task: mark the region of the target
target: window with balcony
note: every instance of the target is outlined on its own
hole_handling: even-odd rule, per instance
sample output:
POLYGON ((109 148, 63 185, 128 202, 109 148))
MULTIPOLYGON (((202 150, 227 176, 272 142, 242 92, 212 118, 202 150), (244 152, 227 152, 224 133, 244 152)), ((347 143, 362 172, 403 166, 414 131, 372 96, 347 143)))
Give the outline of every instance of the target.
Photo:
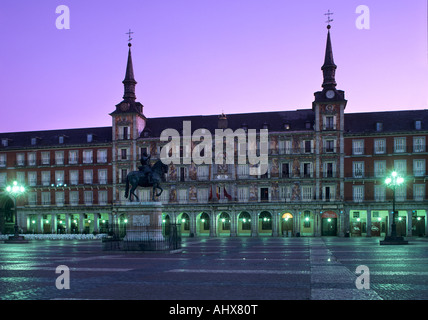
POLYGON ((335 186, 331 185, 333 186, 324 186, 323 188, 323 192, 322 197, 323 201, 334 201, 335 199, 335 186))
POLYGON ((63 165, 64 163, 64 151, 56 151, 55 154, 55 164, 58 165, 63 165))
POLYGON ((5 187, 7 183, 7 173, 5 172, 0 172, 0 187, 5 187))
POLYGON ((324 116, 323 126, 323 130, 335 130, 336 128, 336 117, 334 116, 324 116))
POLYGON ((28 185, 31 186, 36 186, 37 184, 37 172, 28 172, 28 185))
POLYGON ((64 192, 62 191, 58 191, 60 192, 55 192, 55 202, 57 206, 63 206, 64 204, 64 192))
POLYGON ((77 164, 78 162, 78 151, 76 150, 70 150, 69 153, 69 164, 77 164))
POLYGON ((33 206, 37 205, 37 192, 29 192, 28 195, 28 204, 29 206, 33 206))
POLYGON ((121 169, 121 176, 120 174, 121 179, 121 183, 126 183, 127 173, 128 175, 128 170, 126 169, 121 169))
POLYGON ((313 198, 313 187, 311 186, 302 186, 302 201, 311 201, 313 198))
POLYGON ((323 165, 323 177, 327 178, 331 178, 335 177, 335 163, 333 162, 324 162, 323 165))
POLYGON ((238 190, 238 201, 243 202, 247 202, 249 198, 249 191, 248 187, 238 187, 237 192, 238 190))
POLYGON ((335 140, 329 139, 330 140, 325 140, 324 143, 324 151, 327 153, 332 153, 336 151, 335 148, 335 140))
POLYGON ((413 196, 415 201, 423 201, 425 197, 425 184, 414 184, 413 187, 413 196))
POLYGON ((50 180, 51 176, 50 171, 44 171, 41 173, 42 185, 45 186, 49 186, 50 184, 50 180))
POLYGON ((93 191, 84 191, 84 201, 85 205, 92 205, 93 203, 93 191))
POLYGON ((363 178, 364 176, 364 162, 362 161, 354 161, 353 164, 353 178, 363 178))
POLYGON ((63 186, 65 182, 64 181, 64 171, 55 171, 55 185, 58 186, 63 186))
POLYGON ((42 205, 51 205, 51 193, 49 192, 42 192, 41 195, 42 199, 41 197, 42 205))
POLYGON ((306 153, 312 153, 312 148, 313 150, 312 146, 313 144, 312 140, 304 140, 303 143, 303 152, 306 153))
POLYGON ((24 166, 25 164, 25 154, 23 153, 20 153, 16 154, 16 162, 17 166, 24 166))
POLYGON ((41 155, 41 164, 44 165, 50 165, 50 152, 42 152, 41 155))
POLYGON ((364 140, 352 140, 352 154, 355 155, 363 155, 364 153, 364 140))
POLYGON ((374 142, 374 153, 377 154, 385 154, 386 152, 386 140, 384 139, 375 139, 374 142))
POLYGON ((101 149, 97 150, 97 163, 107 163, 107 150, 105 149, 101 149))
POLYGON ((406 138, 404 137, 396 137, 398 138, 394 138, 394 152, 397 153, 404 153, 406 150, 406 138))
POLYGON ((400 159, 402 160, 394 160, 394 169, 399 175, 404 176, 407 174, 407 160, 404 160, 400 159))
POLYGON ((84 174, 83 176, 84 180, 84 184, 92 184, 93 182, 93 170, 91 169, 87 170, 84 170, 84 174))
POLYGON ((425 176, 425 159, 416 159, 414 160, 413 161, 413 172, 414 176, 419 177, 425 176))
POLYGON ((108 200, 107 195, 107 191, 105 190, 99 190, 98 193, 98 204, 101 205, 107 205, 108 200))
POLYGON ((7 158, 6 154, 0 154, 0 167, 6 167, 7 162, 7 158))
POLYGON ((384 202, 386 199, 386 188, 384 184, 374 185, 374 200, 377 202, 384 202))
POLYGON ((74 206, 79 204, 79 191, 70 191, 70 198, 69 202, 70 200, 70 205, 74 206))
POLYGON ((398 185, 400 186, 396 186, 395 191, 395 200, 398 201, 405 201, 406 199, 406 195, 407 189, 406 185, 398 185))
POLYGON ((353 201, 356 202, 362 202, 364 199, 364 186, 362 185, 357 185, 359 186, 354 185, 353 188, 353 201))
POLYGON ((425 152, 425 137, 414 137, 413 140, 413 152, 417 153, 424 152, 425 152))
POLYGON ((83 162, 84 164, 88 164, 93 163, 93 151, 91 150, 83 150, 83 162))
POLYGON ((375 160, 374 163, 374 176, 377 178, 381 178, 385 176, 386 174, 386 161, 382 160, 375 160))
POLYGON ((290 163, 282 163, 281 166, 281 177, 284 178, 289 178, 291 173, 290 167, 290 163))
POLYGON ((107 184, 107 169, 99 169, 98 172, 98 183, 101 184, 107 184))
POLYGON ((70 170, 69 173, 69 177, 70 181, 69 181, 71 185, 78 185, 79 183, 79 172, 76 170, 70 170))
POLYGON ((35 166, 37 165, 36 158, 36 153, 34 152, 30 152, 27 154, 28 164, 30 166, 35 166))
POLYGON ((128 158, 128 150, 126 149, 121 149, 120 152, 120 159, 123 160, 127 160, 128 158))
POLYGON ((269 201, 269 188, 265 187, 261 187, 263 188, 260 188, 260 200, 263 201, 269 201))
POLYGON ((313 168, 312 163, 306 162, 305 162, 301 164, 301 174, 303 178, 309 178, 313 176, 313 168))

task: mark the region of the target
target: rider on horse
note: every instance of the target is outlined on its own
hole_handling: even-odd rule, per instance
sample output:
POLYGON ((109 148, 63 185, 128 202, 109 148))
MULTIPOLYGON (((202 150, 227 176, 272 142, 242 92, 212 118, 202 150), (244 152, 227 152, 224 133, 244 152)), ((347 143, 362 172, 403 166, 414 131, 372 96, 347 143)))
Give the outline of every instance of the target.
POLYGON ((140 160, 141 164, 142 165, 138 167, 139 171, 143 173, 147 178, 147 183, 149 184, 153 183, 152 178, 152 171, 151 167, 150 162, 151 155, 147 155, 146 151, 145 153, 144 151, 143 153, 140 160))

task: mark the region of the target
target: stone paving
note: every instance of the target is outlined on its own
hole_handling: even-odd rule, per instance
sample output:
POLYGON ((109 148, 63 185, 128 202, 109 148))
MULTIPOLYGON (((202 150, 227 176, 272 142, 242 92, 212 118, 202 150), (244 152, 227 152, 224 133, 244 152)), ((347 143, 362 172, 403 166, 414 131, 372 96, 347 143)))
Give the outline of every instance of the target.
POLYGON ((28 244, 0 244, 0 300, 65 300, 69 299, 160 300, 377 300, 405 300, 428 299, 428 238, 410 238, 408 246, 379 246, 379 238, 274 238, 199 238, 183 239, 183 252, 174 254, 156 253, 111 253, 101 250, 100 240, 86 241, 32 241, 28 244), (70 271, 70 289, 57 289, 55 283, 60 274, 54 272, 59 265, 66 265, 70 271), (355 282, 362 273, 356 273, 356 268, 361 265, 367 266, 370 273, 368 289, 358 289, 355 282))

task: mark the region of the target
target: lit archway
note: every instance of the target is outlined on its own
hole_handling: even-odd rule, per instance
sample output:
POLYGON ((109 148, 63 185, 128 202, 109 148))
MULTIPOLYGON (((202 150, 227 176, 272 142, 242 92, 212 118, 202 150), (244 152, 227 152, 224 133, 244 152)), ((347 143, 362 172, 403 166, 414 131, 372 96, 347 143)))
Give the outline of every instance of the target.
POLYGON ((238 236, 242 235, 243 236, 250 236, 251 234, 251 216, 248 212, 244 211, 238 215, 238 228, 237 233, 238 231, 238 236))
POLYGON ((262 211, 259 215, 259 235, 263 236, 264 235, 272 235, 272 215, 270 212, 266 211, 262 211))
POLYGON ((222 212, 218 217, 217 223, 217 227, 218 235, 221 236, 230 236, 231 228, 231 220, 230 215, 226 212, 222 212))
POLYGON ((281 225, 282 235, 290 237, 291 236, 294 234, 293 223, 293 215, 290 213, 288 212, 281 215, 281 225))

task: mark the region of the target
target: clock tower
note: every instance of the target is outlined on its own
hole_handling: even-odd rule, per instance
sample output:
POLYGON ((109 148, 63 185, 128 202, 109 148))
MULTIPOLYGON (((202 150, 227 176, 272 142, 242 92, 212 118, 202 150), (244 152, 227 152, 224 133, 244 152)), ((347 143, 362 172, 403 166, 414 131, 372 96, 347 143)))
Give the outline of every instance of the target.
POLYGON ((125 77, 122 82, 124 86, 124 91, 123 100, 115 106, 115 110, 110 114, 112 118, 112 142, 113 164, 113 177, 115 185, 113 189, 113 194, 114 200, 119 200, 123 190, 119 190, 116 186, 122 184, 128 172, 136 170, 139 157, 137 143, 139 138, 146 125, 147 119, 143 113, 143 105, 136 101, 135 87, 137 83, 134 77, 133 65, 131 51, 131 44, 129 41, 128 57, 125 77))
MULTIPOLYGON (((336 199, 343 199, 344 193, 344 112, 347 103, 344 91, 338 90, 335 76, 337 67, 334 62, 330 31, 331 26, 327 25, 327 37, 324 62, 321 68, 323 75, 322 91, 314 92, 315 99, 312 104, 312 108, 315 114, 316 170, 316 190, 317 198, 322 198, 327 194, 334 192, 336 199), (328 173, 329 170, 335 172, 334 176, 328 173)), ((336 212, 338 213, 339 223, 343 223, 344 215, 339 213, 343 213, 343 204, 337 204, 336 212)))

